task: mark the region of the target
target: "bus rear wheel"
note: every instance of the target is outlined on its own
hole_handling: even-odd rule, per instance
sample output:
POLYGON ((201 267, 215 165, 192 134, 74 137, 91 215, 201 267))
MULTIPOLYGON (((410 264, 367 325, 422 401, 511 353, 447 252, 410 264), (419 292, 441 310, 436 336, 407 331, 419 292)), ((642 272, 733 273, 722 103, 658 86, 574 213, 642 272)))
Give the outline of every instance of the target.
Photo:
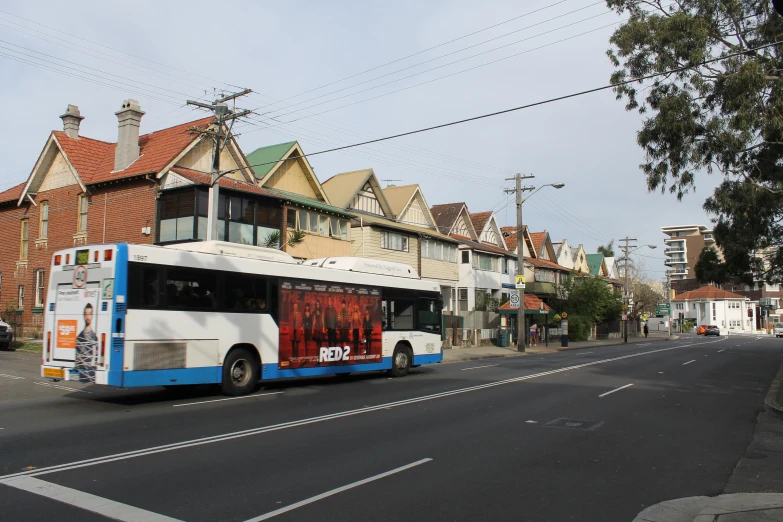
POLYGON ((398 344, 395 348, 392 358, 392 367, 389 374, 393 377, 402 377, 408 374, 408 372, 411 366, 411 358, 409 348, 402 344, 398 344))
POLYGON ((230 352, 226 358, 223 365, 222 386, 222 391, 224 395, 235 396, 244 395, 252 392, 257 384, 259 376, 259 367, 255 358, 246 348, 239 348, 230 352))

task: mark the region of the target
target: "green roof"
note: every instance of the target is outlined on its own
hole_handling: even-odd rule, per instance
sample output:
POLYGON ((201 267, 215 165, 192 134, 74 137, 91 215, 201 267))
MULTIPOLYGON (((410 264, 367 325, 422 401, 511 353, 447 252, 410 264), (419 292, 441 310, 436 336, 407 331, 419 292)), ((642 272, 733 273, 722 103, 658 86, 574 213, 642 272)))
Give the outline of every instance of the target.
POLYGON ((258 179, 263 179, 283 157, 298 141, 292 141, 284 143, 259 148, 247 155, 248 161, 258 179))
POLYGON ((586 254, 586 260, 589 266, 590 272, 591 275, 596 276, 600 275, 601 265, 604 259, 604 255, 599 253, 594 254, 586 254))
POLYGON ((319 200, 277 189, 266 189, 284 198, 289 202, 294 204, 294 205, 306 207, 330 213, 349 218, 354 217, 354 215, 340 208, 325 203, 319 200))

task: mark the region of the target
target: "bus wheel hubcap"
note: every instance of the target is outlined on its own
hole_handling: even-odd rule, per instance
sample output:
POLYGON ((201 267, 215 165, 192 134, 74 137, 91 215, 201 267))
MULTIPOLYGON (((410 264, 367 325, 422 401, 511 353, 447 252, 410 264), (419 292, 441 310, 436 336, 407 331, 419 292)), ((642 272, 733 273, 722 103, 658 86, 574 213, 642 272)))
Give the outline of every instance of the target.
POLYGON ((236 384, 241 385, 245 384, 250 374, 248 362, 240 358, 240 360, 238 360, 232 365, 231 372, 232 379, 236 384))
POLYGON ((407 355, 403 352, 399 352, 397 355, 396 361, 398 369, 399 368, 403 368, 407 366, 407 355))

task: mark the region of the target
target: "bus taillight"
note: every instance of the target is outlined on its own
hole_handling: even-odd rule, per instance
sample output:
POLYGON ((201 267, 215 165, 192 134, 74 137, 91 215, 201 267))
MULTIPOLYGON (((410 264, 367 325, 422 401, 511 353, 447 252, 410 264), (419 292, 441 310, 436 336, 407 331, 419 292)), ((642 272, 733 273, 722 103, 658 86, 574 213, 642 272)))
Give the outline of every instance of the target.
POLYGON ((99 360, 99 364, 102 365, 104 364, 105 352, 106 338, 106 334, 102 332, 101 337, 100 356, 99 360))
POLYGON ((55 255, 54 258, 54 264, 55 266, 59 266, 61 263, 61 255, 55 255))
POLYGON ((50 330, 47 334, 46 346, 44 362, 49 359, 51 347, 51 332, 50 330))
POLYGON ((110 249, 104 251, 104 261, 112 261, 112 257, 113 251, 110 249))
POLYGON ((99 262, 99 256, 100 252, 101 251, 98 250, 94 251, 94 261, 95 263, 99 262))

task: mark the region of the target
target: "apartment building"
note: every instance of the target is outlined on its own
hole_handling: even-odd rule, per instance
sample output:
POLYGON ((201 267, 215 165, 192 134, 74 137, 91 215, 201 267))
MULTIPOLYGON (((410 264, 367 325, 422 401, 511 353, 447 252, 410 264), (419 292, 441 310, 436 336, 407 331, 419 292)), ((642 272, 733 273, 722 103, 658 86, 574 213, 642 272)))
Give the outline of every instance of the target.
POLYGON ((695 271, 695 266, 702 251, 706 247, 716 247, 712 229, 702 225, 662 226, 661 231, 668 237, 664 240, 665 246, 664 253, 666 257, 665 263, 668 270, 671 270, 672 288, 679 292, 694 290, 700 286, 696 280, 695 271))

